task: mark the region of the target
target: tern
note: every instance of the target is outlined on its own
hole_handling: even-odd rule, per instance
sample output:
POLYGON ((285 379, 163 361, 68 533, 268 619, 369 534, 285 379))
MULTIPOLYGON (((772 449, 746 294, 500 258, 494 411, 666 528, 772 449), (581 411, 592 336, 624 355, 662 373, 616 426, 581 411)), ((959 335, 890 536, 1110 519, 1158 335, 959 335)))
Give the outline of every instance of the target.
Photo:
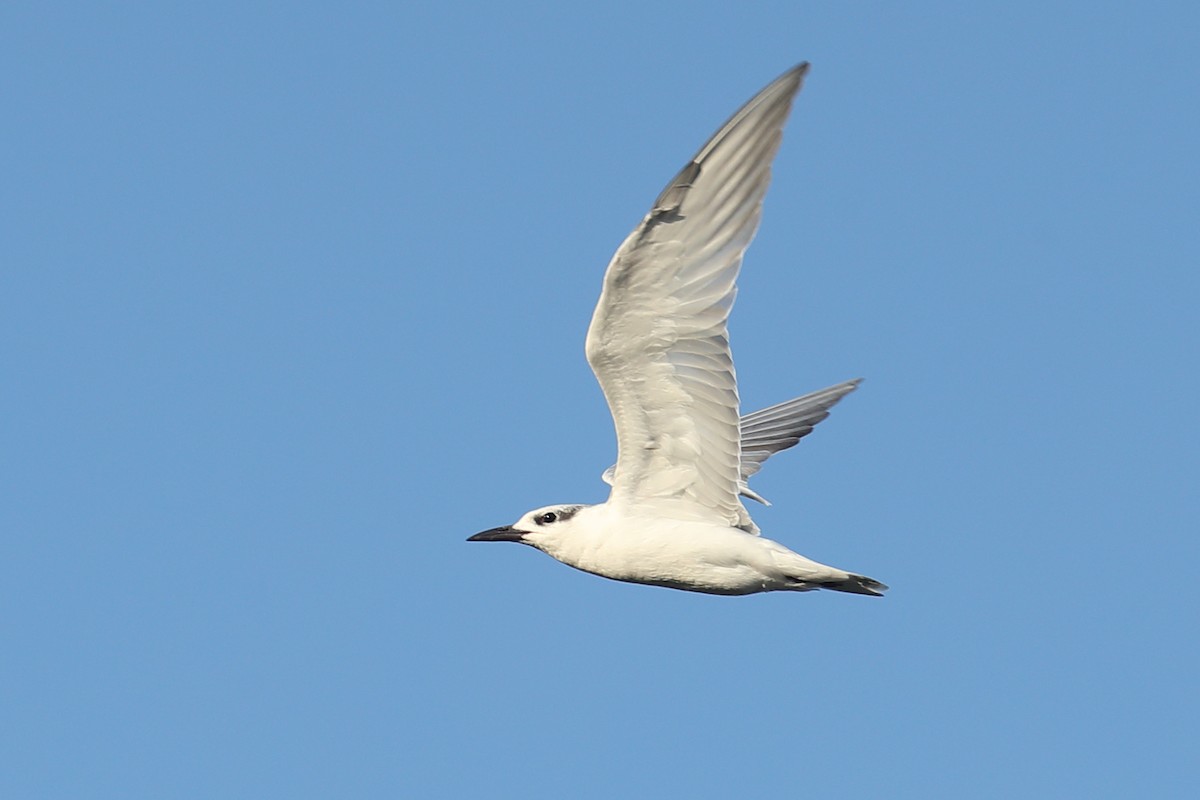
POLYGON ((618 459, 604 477, 612 485, 608 501, 597 505, 561 504, 531 510, 514 523, 472 535, 467 541, 510 541, 529 545, 574 568, 610 579, 718 595, 827 589, 879 597, 888 587, 876 580, 813 561, 760 534, 740 498, 762 499, 745 484, 767 457, 798 442, 857 381, 852 381, 739 418, 739 399, 727 328, 743 256, 756 231, 782 129, 809 67, 803 62, 770 83, 724 123, 659 195, 648 214, 620 246, 608 266, 586 340, 586 357, 600 384, 615 423, 618 459))

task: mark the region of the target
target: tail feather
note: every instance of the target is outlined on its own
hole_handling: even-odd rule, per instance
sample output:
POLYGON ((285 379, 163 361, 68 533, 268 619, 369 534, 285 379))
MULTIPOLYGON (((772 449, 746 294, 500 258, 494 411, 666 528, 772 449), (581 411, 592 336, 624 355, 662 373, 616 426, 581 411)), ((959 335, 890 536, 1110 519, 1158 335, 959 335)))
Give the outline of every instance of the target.
POLYGON ((874 596, 881 596, 890 587, 880 582, 868 577, 851 573, 843 579, 824 581, 819 584, 820 588, 843 592, 874 596))

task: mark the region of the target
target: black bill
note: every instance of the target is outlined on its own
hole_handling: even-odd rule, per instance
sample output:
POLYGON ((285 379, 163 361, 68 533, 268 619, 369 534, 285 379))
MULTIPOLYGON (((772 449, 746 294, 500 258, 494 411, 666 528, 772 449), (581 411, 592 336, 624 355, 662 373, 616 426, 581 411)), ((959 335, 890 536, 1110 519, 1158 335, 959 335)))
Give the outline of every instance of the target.
POLYGON ((466 540, 470 542, 481 541, 509 541, 520 542, 525 533, 515 529, 510 526, 503 526, 484 531, 476 534, 466 540))

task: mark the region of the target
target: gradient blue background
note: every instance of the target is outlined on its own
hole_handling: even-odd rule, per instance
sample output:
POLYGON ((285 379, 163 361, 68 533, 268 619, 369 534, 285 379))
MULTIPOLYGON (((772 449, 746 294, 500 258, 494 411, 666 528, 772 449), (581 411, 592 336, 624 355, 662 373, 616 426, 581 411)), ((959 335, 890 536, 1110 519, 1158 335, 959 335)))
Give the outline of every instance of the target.
POLYGON ((6 3, 0 13, 0 271, 0 626, 0 795, 10 798, 647 797, 1169 797, 1197 792, 1198 333, 1200 229, 1200 13, 1194 3, 844 3, 200 4, 60 4, 6 3), (748 255, 732 329, 746 410, 858 375, 867 379, 808 440, 770 463, 754 485, 777 505, 752 511, 767 534, 812 557, 879 577, 894 588, 883 601, 833 593, 716 598, 607 582, 563 567, 525 547, 465 544, 464 538, 545 503, 604 500, 599 474, 615 455, 610 422, 581 347, 606 260, 663 185, 728 114, 785 68, 805 58, 815 65, 783 141, 760 235, 748 255))

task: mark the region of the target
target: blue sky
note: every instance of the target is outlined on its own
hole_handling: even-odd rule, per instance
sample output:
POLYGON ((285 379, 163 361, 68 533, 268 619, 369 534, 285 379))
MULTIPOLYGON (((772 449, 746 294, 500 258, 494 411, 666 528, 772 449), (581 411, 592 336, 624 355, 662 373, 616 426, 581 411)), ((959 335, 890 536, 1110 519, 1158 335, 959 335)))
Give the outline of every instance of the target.
POLYGON ((0 230, 0 481, 0 631, 0 794, 6 797, 179 798, 763 796, 1058 797, 1184 796, 1196 790, 1198 401, 1200 12, 1190 3, 652 3, 595 4, 7 4, 0 12, 0 230), (609 255, 672 175, 739 103, 800 59, 814 64, 785 136, 759 237, 747 257, 731 331, 747 410, 855 376, 867 379, 808 440, 770 463, 754 483, 776 505, 753 511, 765 533, 816 559, 865 572, 894 587, 885 600, 826 593, 717 598, 609 582, 568 569, 527 548, 465 544, 465 537, 550 502, 602 502, 615 444, 605 406, 582 355, 583 336, 609 255))

